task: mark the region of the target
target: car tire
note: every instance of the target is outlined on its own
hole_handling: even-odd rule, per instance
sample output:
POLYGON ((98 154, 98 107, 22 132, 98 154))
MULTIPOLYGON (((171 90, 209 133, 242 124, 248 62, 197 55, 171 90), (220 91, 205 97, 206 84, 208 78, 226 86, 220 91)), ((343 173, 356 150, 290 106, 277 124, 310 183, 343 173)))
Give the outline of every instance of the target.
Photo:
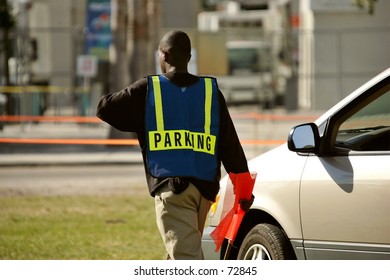
POLYGON ((247 235, 243 241, 238 254, 238 260, 282 260, 295 259, 294 253, 290 243, 288 239, 284 233, 279 227, 269 224, 257 224, 247 235))

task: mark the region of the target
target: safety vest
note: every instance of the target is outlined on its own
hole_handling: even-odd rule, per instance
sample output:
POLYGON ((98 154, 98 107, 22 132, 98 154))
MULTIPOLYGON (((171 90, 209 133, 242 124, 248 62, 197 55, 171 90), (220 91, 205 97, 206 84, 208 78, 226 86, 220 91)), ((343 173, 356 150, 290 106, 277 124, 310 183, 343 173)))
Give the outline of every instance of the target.
POLYGON ((219 131, 219 112, 218 89, 216 80, 212 78, 200 78, 197 83, 188 87, 180 87, 172 83, 164 75, 158 76, 148 76, 148 93, 146 101, 146 115, 147 163, 151 175, 158 178, 177 177, 191 177, 209 181, 215 181, 218 164, 217 159, 217 147, 219 131))

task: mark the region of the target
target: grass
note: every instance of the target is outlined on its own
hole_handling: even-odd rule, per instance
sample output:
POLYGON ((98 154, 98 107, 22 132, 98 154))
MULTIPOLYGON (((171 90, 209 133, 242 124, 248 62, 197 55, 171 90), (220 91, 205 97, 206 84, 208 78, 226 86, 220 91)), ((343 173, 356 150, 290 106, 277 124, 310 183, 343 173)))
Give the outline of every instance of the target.
POLYGON ((107 196, 29 197, 0 197, 0 259, 17 260, 64 260, 68 259, 75 260, 90 259, 113 260, 145 260, 163 259, 165 255, 163 244, 155 223, 154 204, 152 197, 118 195, 116 196, 107 196))

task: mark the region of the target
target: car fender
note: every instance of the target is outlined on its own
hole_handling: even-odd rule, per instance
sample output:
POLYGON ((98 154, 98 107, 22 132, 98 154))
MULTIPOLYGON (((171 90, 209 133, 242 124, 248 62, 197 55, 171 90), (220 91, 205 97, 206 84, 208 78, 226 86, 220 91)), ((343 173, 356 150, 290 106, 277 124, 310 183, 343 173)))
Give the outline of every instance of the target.
POLYGON ((302 239, 300 216, 299 192, 301 175, 308 156, 301 156, 294 152, 289 151, 286 144, 284 144, 273 150, 255 158, 248 163, 250 171, 258 173, 253 193, 255 198, 252 208, 266 212, 279 223, 290 239, 302 239))

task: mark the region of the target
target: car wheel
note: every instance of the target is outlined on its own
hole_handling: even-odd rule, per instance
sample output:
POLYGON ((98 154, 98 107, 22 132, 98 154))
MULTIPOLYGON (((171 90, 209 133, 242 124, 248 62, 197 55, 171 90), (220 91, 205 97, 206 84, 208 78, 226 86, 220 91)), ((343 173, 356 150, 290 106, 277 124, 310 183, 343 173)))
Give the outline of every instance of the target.
POLYGON ((258 224, 249 232, 243 241, 238 254, 238 259, 243 260, 280 260, 295 259, 294 254, 291 246, 289 241, 281 229, 273 225, 269 224, 258 224))

